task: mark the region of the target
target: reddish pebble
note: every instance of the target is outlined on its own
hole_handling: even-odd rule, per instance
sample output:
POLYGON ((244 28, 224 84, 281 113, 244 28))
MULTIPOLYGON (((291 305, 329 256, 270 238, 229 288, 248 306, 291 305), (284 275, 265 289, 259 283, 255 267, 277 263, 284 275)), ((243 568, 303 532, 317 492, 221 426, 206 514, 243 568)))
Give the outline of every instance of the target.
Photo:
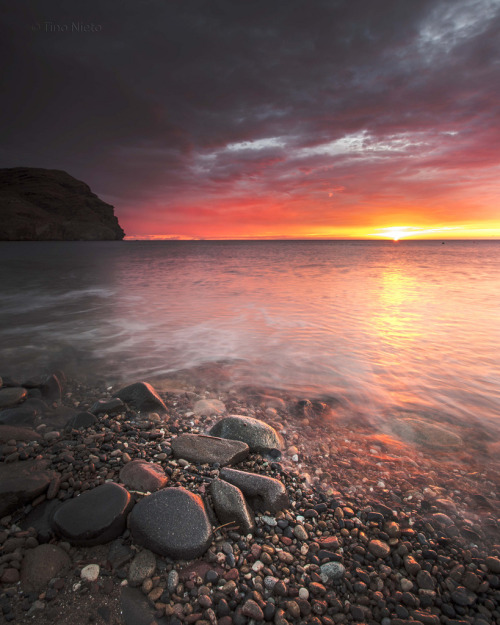
POLYGON ((224 579, 229 581, 230 580, 238 580, 239 576, 239 572, 237 569, 233 568, 228 571, 228 572, 224 574, 224 579))

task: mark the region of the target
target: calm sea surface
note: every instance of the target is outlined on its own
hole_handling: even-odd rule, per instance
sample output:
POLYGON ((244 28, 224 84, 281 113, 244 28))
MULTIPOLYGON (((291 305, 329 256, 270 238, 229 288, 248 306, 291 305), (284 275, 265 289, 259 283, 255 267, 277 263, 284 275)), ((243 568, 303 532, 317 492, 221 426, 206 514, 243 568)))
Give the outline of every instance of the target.
POLYGON ((494 430, 500 427, 500 242, 299 242, 129 242, 0 243, 0 374, 34 374, 55 365, 126 381, 160 376, 173 371, 223 362, 229 384, 270 387, 290 391, 304 397, 334 396, 357 411, 374 418, 409 410, 425 416, 441 415, 446 422, 479 422, 494 430))

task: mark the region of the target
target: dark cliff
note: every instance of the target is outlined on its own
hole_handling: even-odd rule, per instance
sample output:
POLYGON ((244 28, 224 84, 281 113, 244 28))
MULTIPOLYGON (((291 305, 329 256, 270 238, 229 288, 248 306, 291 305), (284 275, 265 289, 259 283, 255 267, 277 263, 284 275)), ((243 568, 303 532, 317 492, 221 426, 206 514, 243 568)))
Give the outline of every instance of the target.
POLYGON ((72 177, 64 171, 21 167, 0 170, 0 240, 122 240, 125 234, 118 222, 112 206, 99 199, 86 184, 72 177))

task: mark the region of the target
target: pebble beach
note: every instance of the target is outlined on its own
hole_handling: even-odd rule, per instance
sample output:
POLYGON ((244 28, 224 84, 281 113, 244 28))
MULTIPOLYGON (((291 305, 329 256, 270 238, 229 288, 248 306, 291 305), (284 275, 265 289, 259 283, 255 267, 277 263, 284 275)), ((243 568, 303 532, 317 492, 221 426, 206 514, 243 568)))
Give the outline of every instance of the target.
POLYGON ((499 470, 493 441, 475 428, 475 435, 407 420, 399 426, 400 438, 391 437, 334 405, 265 389, 220 389, 135 382, 125 385, 76 381, 59 371, 39 379, 17 380, 4 375, 0 389, 0 604, 4 622, 27 623, 158 625, 332 624, 357 623, 388 625, 487 625, 500 622, 500 528, 498 501, 499 470))

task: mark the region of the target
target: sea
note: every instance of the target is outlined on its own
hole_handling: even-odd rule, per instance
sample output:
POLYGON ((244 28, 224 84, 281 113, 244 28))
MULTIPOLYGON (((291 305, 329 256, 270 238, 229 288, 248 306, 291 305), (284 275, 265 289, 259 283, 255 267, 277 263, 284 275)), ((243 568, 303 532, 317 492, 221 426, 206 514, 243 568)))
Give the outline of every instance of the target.
POLYGON ((500 430, 500 241, 293 241, 134 241, 112 242, 5 242, 0 244, 0 375, 30 376, 60 368, 75 376, 100 377, 114 383, 161 379, 182 371, 186 382, 223 384, 225 389, 263 388, 299 398, 330 400, 373 423, 414 415, 432 422, 482 427, 492 442, 498 442, 500 430))

